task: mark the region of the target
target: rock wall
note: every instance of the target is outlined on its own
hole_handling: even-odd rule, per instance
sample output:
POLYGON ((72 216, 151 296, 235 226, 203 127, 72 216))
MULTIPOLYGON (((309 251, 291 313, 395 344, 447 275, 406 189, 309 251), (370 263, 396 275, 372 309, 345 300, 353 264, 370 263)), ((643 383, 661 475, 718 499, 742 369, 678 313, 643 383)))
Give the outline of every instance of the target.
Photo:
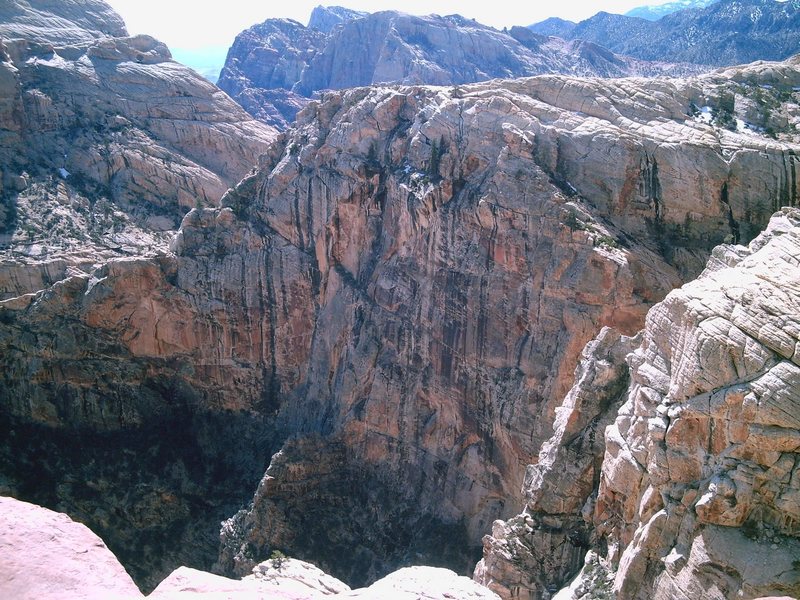
POLYGON ((496 522, 492 534, 484 539, 484 555, 474 577, 506 598, 546 598, 583 565, 583 553, 591 546, 604 557, 589 556, 577 582, 564 592, 564 598, 581 598, 612 593, 605 572, 615 573, 612 590, 616 598, 752 598, 777 595, 796 596, 800 590, 797 464, 798 454, 797 365, 795 313, 800 235, 800 210, 785 208, 773 217, 766 231, 748 246, 718 246, 700 278, 672 292, 649 312, 640 341, 625 363, 599 351, 607 347, 626 349, 608 329, 588 347, 573 389, 558 412, 555 435, 543 446, 539 464, 528 469, 528 505, 523 514, 505 523, 496 522), (631 377, 619 411, 575 402, 587 393, 606 398, 604 381, 621 382, 631 377), (585 422, 614 420, 606 429, 602 470, 596 467, 602 451, 583 452, 587 439, 585 422), (556 559, 542 551, 542 542, 549 540, 556 559), (586 374, 617 373, 598 382, 586 374))
POLYGON ((454 85, 499 78, 519 77, 548 73, 609 77, 630 75, 687 74, 703 71, 697 66, 640 61, 617 55, 595 44, 583 41, 573 42, 537 35, 520 26, 502 32, 458 15, 417 17, 394 11, 362 14, 335 7, 327 10, 318 7, 313 13, 308 27, 287 19, 271 19, 240 32, 231 48, 219 78, 219 85, 253 115, 271 125, 284 129, 294 120, 298 110, 320 91, 384 83, 454 85))
MULTIPOLYGON (((399 565, 436 559, 466 572, 491 522, 520 512, 524 466, 536 462, 541 444, 551 436, 555 409, 571 385, 582 348, 604 324, 631 335, 641 328, 647 310, 704 263, 712 245, 728 236, 749 239, 784 198, 796 204, 796 143, 752 131, 729 132, 690 115, 692 103, 705 107, 735 78, 786 87, 799 77, 795 63, 750 66, 725 75, 687 81, 589 80, 555 76, 448 88, 420 87, 358 89, 327 94, 300 113, 297 125, 268 149, 258 168, 222 198, 221 208, 195 208, 186 215, 168 253, 108 260, 35 291, 0 302, 0 402, 10 435, 46 441, 65 431, 79 440, 88 432, 121 451, 110 458, 126 466, 87 487, 125 489, 136 450, 166 430, 186 433, 174 455, 165 440, 153 453, 168 452, 158 466, 138 471, 147 501, 126 497, 122 514, 111 520, 109 543, 131 559, 144 580, 169 568, 166 539, 192 539, 193 561, 209 561, 205 528, 237 500, 246 505, 242 482, 252 475, 250 493, 265 470, 264 458, 281 448, 249 505, 225 526, 220 568, 242 572, 277 548, 302 558, 320 557, 320 565, 337 576, 374 579, 399 565), (220 493, 196 507, 201 488, 220 493)), ((69 505, 80 467, 56 469, 44 496, 69 505)), ((7 486, 17 494, 32 494, 31 481, 8 451, 7 486)), ((95 524, 106 519, 89 498, 76 505, 95 524)), ((791 91, 779 109, 791 117, 797 110, 791 91)))

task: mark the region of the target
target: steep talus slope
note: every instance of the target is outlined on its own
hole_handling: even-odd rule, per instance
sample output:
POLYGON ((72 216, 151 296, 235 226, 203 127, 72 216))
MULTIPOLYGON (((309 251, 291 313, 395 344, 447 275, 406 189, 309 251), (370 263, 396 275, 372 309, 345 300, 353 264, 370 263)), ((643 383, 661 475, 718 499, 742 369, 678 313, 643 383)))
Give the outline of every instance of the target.
POLYGON ((539 465, 530 467, 526 486, 529 500, 525 513, 505 523, 496 523, 474 577, 507 598, 541 598, 582 566, 585 550, 593 548, 580 577, 564 598, 610 597, 612 590, 617 598, 746 598, 800 594, 800 466, 799 407, 800 361, 797 353, 798 257, 800 253, 800 210, 785 208, 772 219, 766 231, 748 246, 718 246, 700 278, 671 293, 650 311, 640 340, 625 339, 607 329, 587 350, 575 384, 558 413, 554 435, 543 448, 539 465))
POLYGON ((6 3, 5 10, 10 11, 0 29, 0 198, 0 242, 3 246, 0 270, 0 299, 38 290, 64 276, 70 266, 92 265, 102 259, 142 253, 167 246, 185 211, 196 205, 215 205, 223 193, 248 171, 275 136, 275 131, 252 119, 218 89, 172 59, 165 45, 147 36, 126 37, 120 21, 106 4, 20 2, 6 3), (75 39, 74 32, 83 32, 85 39, 75 39))
POLYGON ((294 119, 298 109, 319 91, 382 83, 424 84, 447 85, 548 73, 611 77, 617 76, 697 73, 700 69, 693 66, 646 62, 619 56, 595 45, 577 44, 537 35, 520 26, 502 32, 457 15, 420 17, 392 11, 363 15, 344 11, 336 27, 318 30, 313 23, 329 23, 320 12, 313 14, 308 28, 290 20, 270 19, 239 34, 230 50, 218 84, 256 117, 283 129, 294 119))
POLYGON ((614 52, 644 60, 656 60, 711 65, 733 65, 758 60, 782 60, 796 53, 800 47, 800 4, 795 0, 721 0, 702 8, 690 8, 671 13, 655 21, 635 16, 625 16, 602 12, 577 24, 556 22, 549 20, 530 26, 534 32, 546 35, 557 35, 570 39, 582 39, 602 45, 614 52))

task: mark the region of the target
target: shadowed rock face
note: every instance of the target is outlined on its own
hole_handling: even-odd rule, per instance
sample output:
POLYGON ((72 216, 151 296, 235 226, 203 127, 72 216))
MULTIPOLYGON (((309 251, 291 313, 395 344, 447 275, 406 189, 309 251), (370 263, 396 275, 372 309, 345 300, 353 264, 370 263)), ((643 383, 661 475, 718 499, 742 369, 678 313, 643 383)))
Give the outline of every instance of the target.
MULTIPOLYGON (((11 297, 0 304, 0 402, 9 422, 71 432, 89 431, 107 440, 144 438, 167 423, 186 433, 185 452, 170 456, 158 492, 177 499, 122 514, 113 526, 126 532, 117 538, 144 574, 154 572, 153 551, 137 557, 142 538, 125 539, 143 523, 157 523, 161 542, 179 518, 159 512, 165 504, 181 508, 195 490, 211 486, 217 494, 195 524, 177 529, 191 540, 203 521, 242 496, 240 482, 285 441, 246 509, 226 524, 219 567, 240 572, 278 548, 301 558, 321 557, 320 565, 337 576, 373 578, 403 563, 441 561, 465 571, 491 522, 521 510, 524 466, 535 461, 542 442, 551 436, 554 409, 569 387, 581 350, 603 324, 631 334, 640 328, 647 310, 704 263, 712 244, 726 237, 752 238, 784 196, 797 203, 795 145, 786 133, 780 142, 753 132, 730 132, 689 116, 691 105, 712 105, 733 79, 789 85, 799 77, 794 64, 770 64, 688 81, 590 80, 550 77, 449 88, 418 87, 361 89, 329 94, 300 113, 297 125, 268 149, 259 167, 223 198, 221 208, 195 208, 186 215, 170 250, 157 256, 119 258, 68 276, 31 294, 11 297), (243 424, 240 437, 193 424, 199 418, 243 424), (184 477, 180 466, 195 449, 202 467, 184 477)), ((68 474, 52 493, 70 503, 68 474)), ((119 468, 110 485, 123 489, 129 468, 119 468)), ((17 470, 7 484, 13 491, 29 484, 17 470)), ((777 112, 792 118, 797 107, 786 100, 777 112)), ((196 561, 208 560, 207 547, 197 545, 196 561)))
POLYGON ((697 73, 700 69, 694 66, 648 63, 616 55, 594 44, 568 42, 535 34, 522 26, 501 32, 458 15, 417 17, 393 11, 360 14, 334 9, 316 9, 307 28, 294 21, 274 18, 247 29, 237 36, 220 75, 219 85, 253 115, 271 125, 284 129, 300 109, 319 91, 385 83, 452 85, 493 79, 552 73, 607 77, 614 76, 697 73))
MULTIPOLYGON (((221 195, 251 169, 276 132, 253 120, 222 92, 173 60, 165 45, 147 36, 128 37, 121 20, 104 2, 21 1, 1 3, 0 17, 0 299, 19 306, 55 284, 54 302, 33 329, 0 326, 10 362, 3 378, 0 490, 65 511, 104 535, 144 588, 153 585, 181 561, 210 568, 216 554, 219 522, 242 505, 275 449, 269 424, 259 416, 203 411, 194 394, 163 360, 146 364, 118 345, 118 326, 103 330, 101 322, 127 308, 158 321, 164 312, 144 298, 148 287, 175 269, 162 259, 138 262, 141 256, 165 253, 185 212, 195 205, 217 205, 221 195), (127 299, 84 321, 85 292, 98 289, 86 274, 109 259, 127 257, 108 273, 125 281, 127 299), (47 357, 49 376, 33 366, 34 356, 26 353, 36 345, 47 357)), ((164 305, 188 315, 183 298, 173 298, 164 305)))

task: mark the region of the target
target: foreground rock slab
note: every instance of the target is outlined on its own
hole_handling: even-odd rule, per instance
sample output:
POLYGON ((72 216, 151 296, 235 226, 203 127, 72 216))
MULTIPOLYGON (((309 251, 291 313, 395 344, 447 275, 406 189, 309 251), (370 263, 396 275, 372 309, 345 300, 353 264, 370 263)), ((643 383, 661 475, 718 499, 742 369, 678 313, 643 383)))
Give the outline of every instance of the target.
POLYGON ((85 526, 72 520, 66 515, 8 497, 0 497, 0 597, 18 600, 106 600, 112 598, 116 600, 135 600, 143 597, 131 578, 102 540, 85 526))

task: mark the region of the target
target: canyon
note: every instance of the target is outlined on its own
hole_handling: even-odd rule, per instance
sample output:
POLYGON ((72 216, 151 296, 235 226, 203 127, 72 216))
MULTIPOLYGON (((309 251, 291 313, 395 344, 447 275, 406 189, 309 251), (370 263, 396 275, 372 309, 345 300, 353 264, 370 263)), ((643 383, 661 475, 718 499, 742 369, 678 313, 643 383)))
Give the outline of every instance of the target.
POLYGON ((423 564, 468 574, 482 557, 474 577, 503 598, 544 598, 580 571, 625 598, 662 597, 713 587, 720 598, 798 592, 797 554, 796 295, 798 216, 798 183, 800 58, 730 67, 695 77, 602 79, 555 75, 442 85, 384 85, 324 91, 303 106, 285 132, 256 120, 210 83, 171 60, 165 45, 145 36, 130 37, 100 0, 86 18, 81 4, 20 1, 1 20, 0 104, 5 220, 0 261, 0 493, 66 513, 101 536, 146 593, 181 565, 246 579, 277 550, 313 563, 353 587, 367 587, 401 566, 423 564), (769 547, 775 571, 756 572, 740 556, 762 555, 769 547))

